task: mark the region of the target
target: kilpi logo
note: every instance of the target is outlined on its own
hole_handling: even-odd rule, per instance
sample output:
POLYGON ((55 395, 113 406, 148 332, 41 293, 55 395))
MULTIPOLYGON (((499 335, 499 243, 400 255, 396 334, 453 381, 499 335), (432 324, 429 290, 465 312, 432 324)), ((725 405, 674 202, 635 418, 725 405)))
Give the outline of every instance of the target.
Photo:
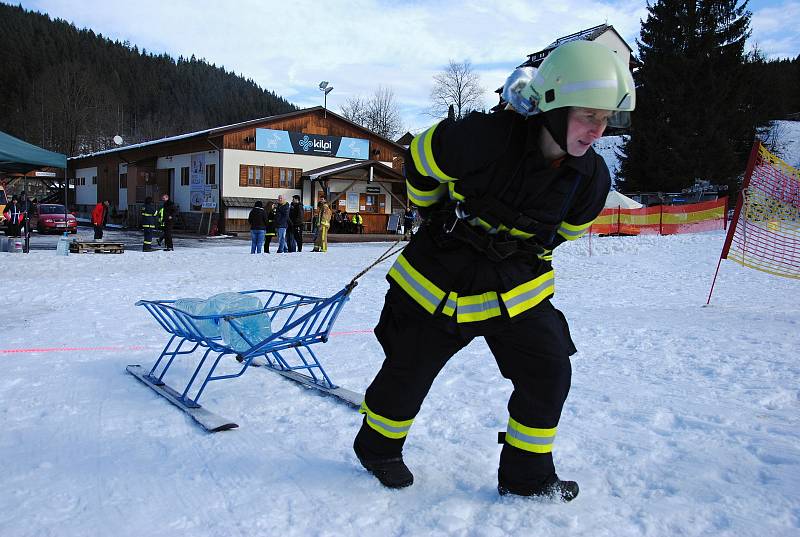
POLYGON ((298 143, 303 149, 304 151, 308 151, 309 149, 313 144, 313 142, 309 139, 308 135, 305 135, 298 143))

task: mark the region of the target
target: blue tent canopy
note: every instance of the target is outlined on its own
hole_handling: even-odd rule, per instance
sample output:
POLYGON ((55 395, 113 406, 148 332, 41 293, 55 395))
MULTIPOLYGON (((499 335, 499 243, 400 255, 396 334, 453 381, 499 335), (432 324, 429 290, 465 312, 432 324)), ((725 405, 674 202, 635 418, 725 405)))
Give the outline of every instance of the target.
POLYGON ((28 143, 0 131, 0 172, 9 172, 24 173, 42 167, 51 167, 67 169, 66 155, 49 151, 28 143))

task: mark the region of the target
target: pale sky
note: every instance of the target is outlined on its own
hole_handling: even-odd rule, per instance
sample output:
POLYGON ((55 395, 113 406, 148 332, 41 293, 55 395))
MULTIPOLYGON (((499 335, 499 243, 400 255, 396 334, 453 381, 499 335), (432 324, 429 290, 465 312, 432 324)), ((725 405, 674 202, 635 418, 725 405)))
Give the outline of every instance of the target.
MULTIPOLYGON (((393 90, 406 129, 415 132, 435 121, 422 112, 429 106, 432 77, 446 66, 449 59, 470 61, 480 75, 487 109, 498 102, 494 90, 502 84, 509 72, 529 55, 562 36, 603 23, 612 24, 635 51, 641 20, 646 18, 646 0, 561 0, 557 2, 529 2, 521 0, 414 1, 338 0, 295 2, 268 0, 230 0, 226 2, 202 0, 102 0, 39 0, 21 2, 23 7, 66 20, 114 40, 126 41, 150 52, 197 57, 240 74, 303 108, 324 103, 318 82, 326 80, 335 88, 327 97, 328 108, 337 113, 350 96, 370 96, 380 84, 393 90)), ((753 0, 748 7, 753 12, 751 46, 756 43, 767 57, 795 58, 800 52, 800 0, 753 0)))

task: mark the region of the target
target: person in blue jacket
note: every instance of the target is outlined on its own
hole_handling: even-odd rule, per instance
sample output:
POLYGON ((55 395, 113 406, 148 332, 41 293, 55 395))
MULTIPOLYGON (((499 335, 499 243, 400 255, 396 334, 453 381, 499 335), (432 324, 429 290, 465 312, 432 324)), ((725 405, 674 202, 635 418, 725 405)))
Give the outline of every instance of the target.
POLYGON ((289 203, 285 201, 283 195, 279 195, 276 210, 276 228, 278 240, 278 253, 288 253, 287 236, 287 230, 292 224, 289 213, 290 209, 289 203))

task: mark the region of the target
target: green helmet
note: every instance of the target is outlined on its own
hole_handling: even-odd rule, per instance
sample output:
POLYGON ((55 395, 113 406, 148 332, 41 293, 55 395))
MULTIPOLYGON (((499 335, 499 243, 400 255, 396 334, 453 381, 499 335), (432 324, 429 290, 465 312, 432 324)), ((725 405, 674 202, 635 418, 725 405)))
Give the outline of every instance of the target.
MULTIPOLYGON (((503 96, 518 112, 528 116, 555 109, 573 106, 627 112, 635 108, 635 89, 631 73, 616 53, 599 43, 580 40, 566 43, 553 50, 535 72, 528 67, 526 73, 513 74, 504 88, 503 96)), ((614 114, 619 117, 629 114, 614 114)))

